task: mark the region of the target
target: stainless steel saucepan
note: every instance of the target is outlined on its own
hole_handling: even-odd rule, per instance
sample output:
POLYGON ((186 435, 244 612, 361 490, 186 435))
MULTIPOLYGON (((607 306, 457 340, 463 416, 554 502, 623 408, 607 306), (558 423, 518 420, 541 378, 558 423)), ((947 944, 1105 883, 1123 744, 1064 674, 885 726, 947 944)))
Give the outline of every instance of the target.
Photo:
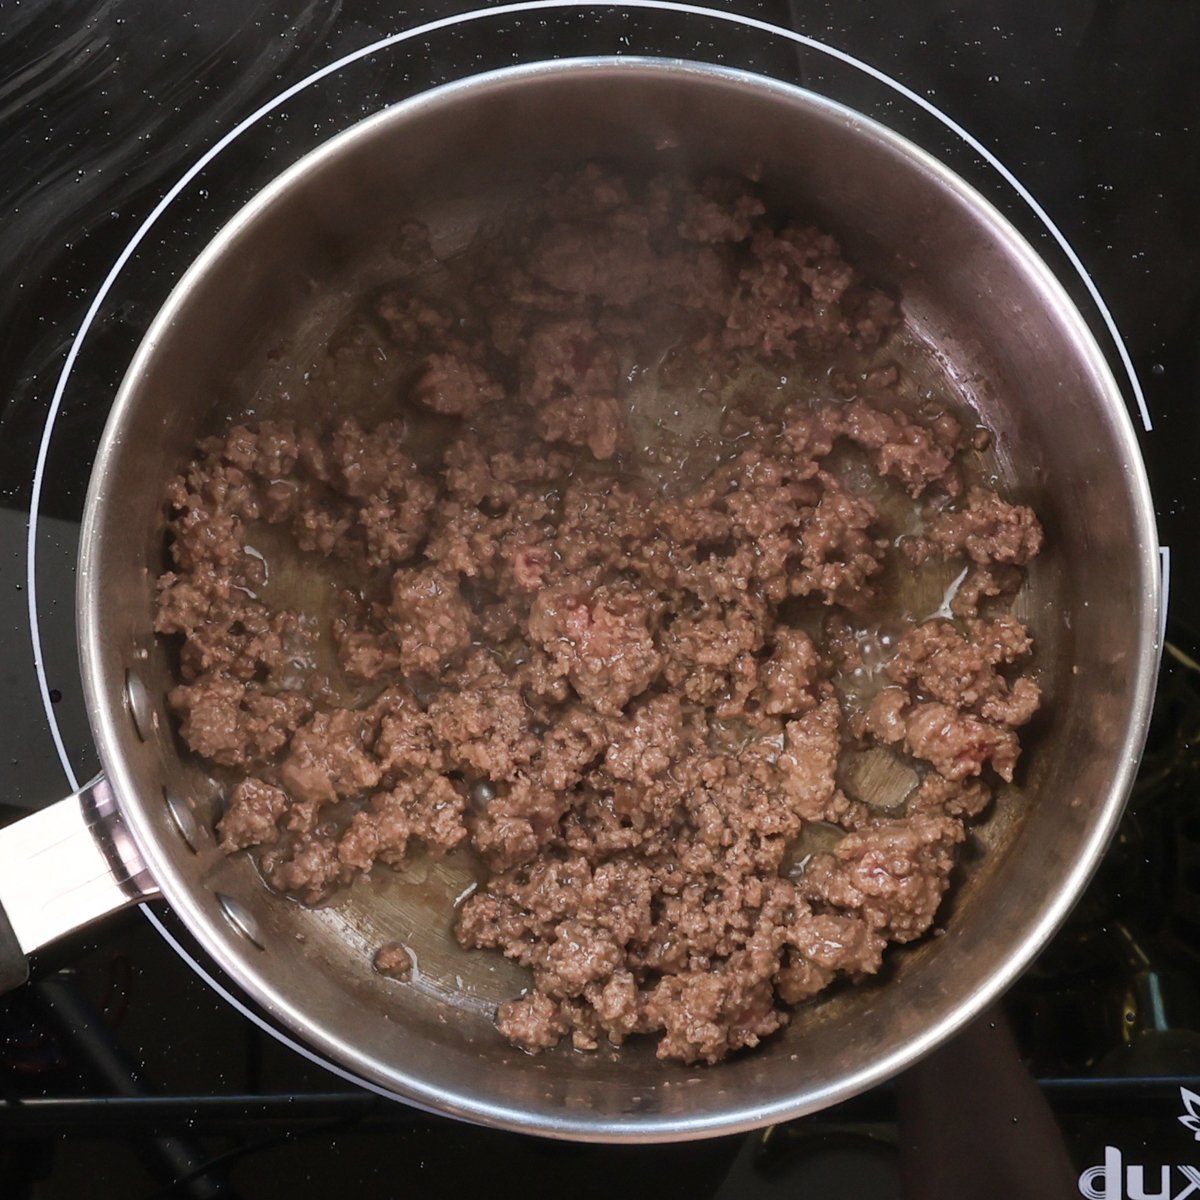
POLYGON ((83 683, 104 775, 79 794, 0 832, 0 979, 10 987, 25 977, 25 955, 103 911, 161 894, 215 961, 284 1026, 345 1068, 423 1106, 509 1129, 582 1140, 645 1141, 698 1138, 791 1118, 853 1095, 902 1069, 964 1025, 1028 966, 1076 900, 1115 828, 1139 761, 1155 684, 1161 597, 1151 498, 1123 398, 1082 318, 1038 255, 985 200, 923 151, 865 117, 808 92, 735 71, 665 60, 578 59, 503 70, 435 90, 364 121, 297 163, 236 216, 185 275, 152 325, 118 393, 94 466, 84 520, 77 600, 83 683), (912 333, 930 343, 996 435, 996 470, 1006 486, 1043 516, 1049 548, 1032 568, 1020 612, 1034 626, 1047 705, 1020 780, 973 836, 988 849, 962 868, 942 935, 895 953, 884 978, 819 999, 759 1050, 705 1070, 657 1063, 649 1043, 585 1055, 565 1049, 530 1058, 508 1046, 491 1025, 493 1005, 521 989, 522 975, 497 955, 459 950, 449 933, 462 868, 432 863, 398 877, 382 870, 316 910, 270 895, 245 855, 227 859, 216 847, 217 788, 179 743, 165 705, 171 666, 152 630, 156 578, 164 564, 164 486, 219 414, 252 396, 271 345, 336 320, 361 284, 387 268, 386 250, 403 220, 423 221, 441 255, 465 245, 477 227, 519 200, 551 170, 601 158, 634 170, 754 171, 776 209, 804 214, 834 231, 866 274, 900 291, 912 333), (403 985, 372 970, 369 950, 398 935, 416 952, 419 978, 403 985))

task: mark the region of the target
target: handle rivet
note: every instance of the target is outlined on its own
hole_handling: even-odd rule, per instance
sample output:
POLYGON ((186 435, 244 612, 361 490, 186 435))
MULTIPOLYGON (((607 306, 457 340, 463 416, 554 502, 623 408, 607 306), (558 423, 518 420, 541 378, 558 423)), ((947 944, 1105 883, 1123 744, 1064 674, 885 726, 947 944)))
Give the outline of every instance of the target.
POLYGON ((193 854, 198 852, 199 828, 195 817, 188 803, 178 798, 164 787, 163 795, 168 813, 176 830, 193 854))
POLYGON ((135 730, 140 740, 144 742, 148 741, 158 728, 158 715, 154 710, 145 686, 138 677, 126 670, 125 677, 125 696, 126 706, 135 730))
POLYGON ((215 893, 218 905, 229 924, 248 941, 260 949, 264 949, 256 922, 243 905, 228 895, 221 893, 215 893))

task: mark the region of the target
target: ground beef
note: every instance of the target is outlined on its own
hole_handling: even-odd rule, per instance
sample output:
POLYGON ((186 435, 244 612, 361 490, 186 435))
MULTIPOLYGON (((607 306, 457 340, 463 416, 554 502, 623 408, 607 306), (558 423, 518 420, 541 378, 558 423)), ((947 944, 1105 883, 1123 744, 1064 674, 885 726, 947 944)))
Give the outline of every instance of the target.
POLYGON ((893 691, 889 689, 881 694, 868 715, 868 727, 883 744, 902 741, 905 750, 915 758, 926 761, 940 774, 953 783, 978 774, 989 764, 1006 782, 1012 780, 1019 751, 1019 742, 1013 730, 938 702, 920 703, 902 708, 898 721, 892 721, 893 691), (885 701, 888 705, 889 723, 885 729, 876 717, 885 701))
POLYGON ((554 658, 559 673, 567 677, 580 697, 601 712, 619 712, 631 699, 646 689, 662 669, 662 654, 656 649, 654 635, 658 617, 658 598, 636 587, 616 583, 603 585, 590 592, 580 592, 568 585, 543 589, 534 600, 528 619, 528 637, 554 658))
POLYGON ((417 783, 402 779, 393 790, 372 795, 367 807, 355 813, 349 826, 337 843, 337 857, 344 866, 367 872, 377 859, 395 867, 404 865, 409 840, 417 840, 439 853, 451 851, 466 835, 463 819, 465 800, 462 791, 442 776, 432 776, 417 783))
MULTIPOLYGON (((746 180, 662 176, 641 185, 595 166, 551 179, 527 209, 481 238, 442 279, 420 231, 406 230, 427 279, 372 296, 346 328, 332 332, 314 380, 399 370, 395 412, 369 425, 298 402, 294 420, 232 421, 168 487, 170 569, 160 577, 157 628, 178 650, 179 680, 169 697, 183 740, 229 784, 219 843, 226 853, 252 851, 269 886, 311 905, 359 875, 406 866, 415 850, 473 856, 485 879, 460 908, 454 934, 464 948, 500 950, 530 972, 529 990, 499 1006, 498 1031, 527 1052, 656 1036, 660 1058, 712 1062, 773 1035, 797 1005, 836 981, 876 974, 888 943, 917 939, 934 923, 965 828, 1016 771, 1018 733, 1039 706, 1028 630, 1004 610, 1043 539, 1034 513, 969 480, 961 404, 905 401, 905 375, 885 348, 902 315, 895 300, 862 280, 827 233, 774 220, 746 180), (946 616, 916 621, 889 610, 886 579, 948 559, 962 564, 946 616), (905 757, 917 781, 900 805, 879 810, 842 775, 845 748, 905 757), (701 433, 681 433, 700 397, 720 397, 721 416, 701 433), (826 849, 803 852, 813 830, 826 849)), ((398 941, 375 956, 379 971, 406 979, 413 961, 398 941)))
POLYGON ((908 754, 928 762, 945 779, 957 783, 990 765, 1004 780, 1011 781, 1020 749, 1014 729, 1029 722, 1040 705, 1040 688, 1028 675, 1011 680, 1002 672, 1029 654, 1033 643, 1024 625, 1005 613, 991 620, 967 618, 964 632, 948 621, 934 620, 915 627, 900 639, 885 674, 899 687, 887 687, 877 695, 865 717, 865 728, 882 744, 902 743, 908 754))
POLYGON ((374 732, 369 714, 343 709, 319 713, 293 735, 288 755, 279 767, 279 778, 290 796, 297 801, 319 805, 357 794, 378 784, 382 773, 378 761, 367 751, 374 732))
POLYGON ((548 441, 588 448, 597 460, 611 459, 624 430, 617 398, 619 362, 616 352, 599 337, 593 322, 578 317, 542 325, 533 331, 526 354, 525 382, 520 394, 535 411, 535 431, 548 441))
POLYGON ((984 566, 974 565, 964 570, 952 597, 950 607, 953 615, 960 618, 977 616, 984 601, 993 597, 1014 595, 1019 589, 1023 581, 1023 573, 1019 568, 1008 565, 989 564, 984 566))
POLYGON ((326 898, 334 887, 348 879, 348 872, 338 858, 336 840, 321 829, 289 836, 263 853, 260 860, 263 875, 270 886, 279 892, 291 895, 305 903, 314 904, 326 898))
POLYGON ((758 672, 761 689, 761 705, 764 712, 772 715, 800 712, 812 706, 814 702, 812 686, 821 668, 821 661, 811 637, 802 630, 780 627, 777 633, 773 652, 758 672))
POLYGON ((935 773, 929 773, 907 798, 906 808, 909 815, 921 812, 944 813, 949 816, 971 818, 979 815, 989 804, 992 793, 987 784, 977 778, 953 782, 935 773))
POLYGON ((533 993, 504 1003, 499 1006, 496 1022, 498 1030, 515 1045, 530 1052, 554 1047, 570 1027, 563 1017, 559 1006, 540 990, 533 993))
POLYGON ((947 413, 925 426, 910 419, 901 411, 882 411, 855 397, 847 405, 824 409, 820 416, 830 436, 842 436, 870 451, 879 474, 898 478, 912 497, 918 497, 931 485, 938 484, 947 495, 956 496, 961 492, 961 476, 954 456, 962 448, 961 425, 947 413))
POLYGON ((1030 508, 1006 502, 991 490, 977 486, 969 490, 965 508, 938 513, 928 523, 924 536, 912 539, 906 547, 910 560, 917 565, 935 554, 946 558, 962 556, 979 565, 1024 565, 1040 551, 1043 540, 1042 526, 1030 508))
POLYGON ((480 777, 495 781, 510 781, 533 760, 538 748, 528 705, 524 702, 518 681, 504 671, 491 653, 477 649, 462 667, 446 676, 445 683, 429 701, 427 708, 432 734, 440 746, 447 765, 473 778, 480 777))
POLYGON ((915 815, 902 820, 882 820, 846 835, 832 853, 815 855, 805 871, 803 887, 810 897, 837 910, 852 913, 891 941, 907 942, 924 933, 932 922, 954 865, 953 846, 964 839, 962 823, 945 816, 915 815))
POLYGON ((827 697, 820 706, 802 718, 788 722, 785 728, 784 749, 778 760, 779 772, 778 784, 793 812, 806 821, 826 820, 835 821, 844 815, 846 801, 836 789, 836 772, 842 741, 840 733, 840 712, 836 700, 827 697))
POLYGON ((893 302, 880 292, 864 288, 843 258, 833 237, 812 228, 790 226, 777 230, 759 227, 750 238, 748 260, 739 272, 724 333, 725 345, 768 355, 783 354, 791 356, 804 349, 829 352, 848 343, 860 347, 874 343, 895 320, 893 302))
POLYGON ((291 734, 311 709, 311 701, 302 693, 283 691, 273 694, 256 683, 243 684, 234 678, 214 672, 203 676, 193 683, 180 685, 169 692, 169 704, 179 718, 181 736, 196 753, 221 766, 244 768, 271 761, 290 740, 291 734))
POLYGON ((413 959, 403 945, 397 942, 390 942, 380 947, 374 956, 373 964, 378 973, 397 979, 408 979, 413 973, 413 959))
POLYGON ((277 821, 289 808, 289 796, 280 789, 253 778, 246 778, 234 789, 225 812, 218 824, 221 848, 227 853, 276 841, 279 835, 277 821))
POLYGON ((445 572, 435 567, 396 570, 390 583, 391 597, 386 624, 399 649, 399 667, 404 674, 433 674, 472 643, 473 613, 461 596, 457 575, 445 572))
POLYGON ((502 398, 503 392, 480 367, 449 354, 433 354, 427 359, 424 372, 415 389, 415 398, 435 412, 460 417, 473 415, 485 404, 502 398))

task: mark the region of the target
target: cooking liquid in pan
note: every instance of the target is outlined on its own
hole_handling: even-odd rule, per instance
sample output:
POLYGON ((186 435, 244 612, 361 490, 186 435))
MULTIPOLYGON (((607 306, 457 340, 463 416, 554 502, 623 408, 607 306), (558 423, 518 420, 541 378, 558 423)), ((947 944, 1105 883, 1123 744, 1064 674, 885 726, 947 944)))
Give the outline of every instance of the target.
MULTIPOLYGON (((597 469, 647 483, 662 495, 682 495, 740 452, 740 438, 722 436, 722 425, 735 408, 770 417, 794 403, 837 403, 852 391, 870 397, 871 381, 886 369, 897 373, 885 401, 921 419, 952 411, 968 431, 979 423, 939 354, 913 327, 902 323, 880 346, 767 365, 747 352, 719 379, 685 345, 686 322, 667 316, 622 361, 618 399, 630 442, 597 469)), ((390 346, 378 319, 379 291, 375 287, 344 302, 332 337, 329 314, 271 350, 266 374, 251 402, 228 407, 228 425, 281 418, 329 428, 351 415, 368 430, 382 420, 404 420, 404 450, 424 467, 437 466, 443 446, 461 430, 461 420, 432 413, 406 397, 417 361, 390 346)), ((462 903, 487 879, 488 869, 465 844, 444 857, 416 847, 400 871, 381 867, 342 890, 313 914, 369 956, 381 946, 402 943, 413 963, 407 986, 434 990, 460 1004, 486 1011, 528 987, 528 973, 498 954, 460 948, 450 932, 462 903)), ((386 601, 392 570, 386 566, 372 575, 325 555, 301 551, 287 528, 256 521, 247 529, 246 552, 262 563, 255 594, 270 607, 298 610, 314 636, 295 661, 297 681, 314 674, 326 676, 340 706, 356 709, 371 703, 386 685, 351 679, 342 669, 331 629, 348 589, 368 601, 386 601)), ((882 673, 902 632, 925 619, 950 615, 948 605, 965 572, 962 561, 932 559, 915 569, 892 551, 876 581, 880 598, 872 608, 847 617, 862 664, 833 678, 846 719, 862 713, 887 679, 882 673)), ((851 492, 870 501, 879 511, 878 531, 892 543, 922 531, 920 508, 897 481, 880 478, 863 450, 841 443, 823 463, 851 492)), ((910 760, 885 746, 845 749, 839 762, 838 783, 882 816, 902 816, 905 799, 920 779, 910 760)), ((404 291, 440 299, 462 287, 472 266, 470 254, 422 269, 402 282, 404 291)), ((822 821, 810 821, 786 855, 785 870, 796 877, 815 853, 832 849, 845 832, 822 821)), ((981 436, 960 459, 968 483, 996 484, 999 471, 990 439, 981 436)), ((812 596, 785 601, 780 616, 818 638, 828 609, 812 596)), ((323 815, 343 829, 362 802, 339 803, 323 815)), ((217 768, 214 775, 229 792, 241 773, 217 768)), ((1011 607, 1024 620, 1025 590, 1011 607)), ((1010 785, 1001 785, 995 805, 1003 808, 1010 785)), ((589 470, 586 453, 578 469, 589 470)))

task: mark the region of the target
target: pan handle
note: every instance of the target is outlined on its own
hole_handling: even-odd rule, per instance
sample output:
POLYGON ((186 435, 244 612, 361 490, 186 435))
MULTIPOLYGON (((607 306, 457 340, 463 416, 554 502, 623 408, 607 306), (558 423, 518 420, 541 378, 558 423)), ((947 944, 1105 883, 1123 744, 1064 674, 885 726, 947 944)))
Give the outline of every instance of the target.
POLYGON ((160 894, 121 820, 113 790, 104 776, 98 776, 72 796, 0 829, 0 994, 20 985, 28 976, 27 956, 56 939, 104 915, 160 894))

